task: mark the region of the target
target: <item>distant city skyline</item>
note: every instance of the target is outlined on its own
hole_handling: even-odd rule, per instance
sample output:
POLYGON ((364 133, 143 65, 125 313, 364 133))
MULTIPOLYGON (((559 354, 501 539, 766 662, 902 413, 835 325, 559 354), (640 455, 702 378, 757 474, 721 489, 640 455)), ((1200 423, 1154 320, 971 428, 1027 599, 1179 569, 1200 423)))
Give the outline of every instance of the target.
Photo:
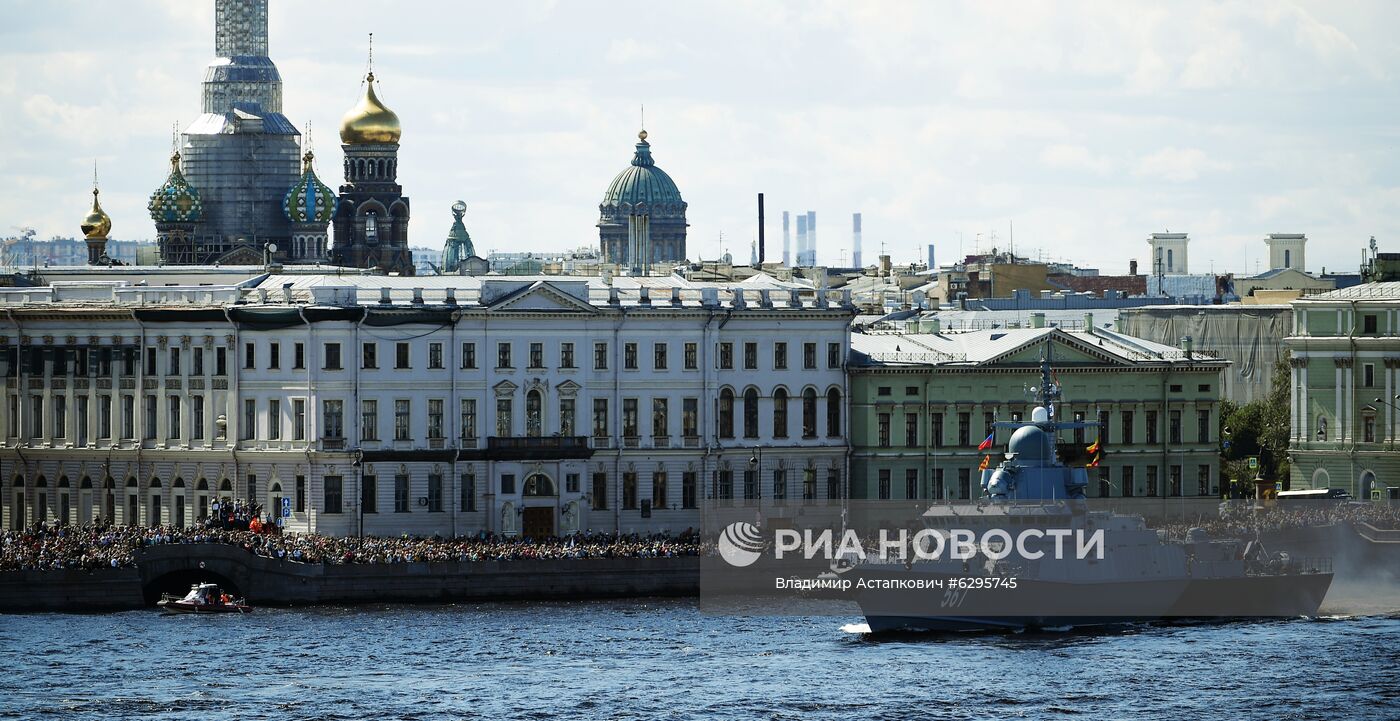
MULTIPOLYGON (((848 4, 414 3, 393 8, 352 1, 324 4, 271 0, 270 53, 284 79, 284 113, 301 128, 310 123, 319 174, 332 188, 341 185, 340 118, 358 99, 368 32, 375 32, 375 67, 384 99, 404 122, 399 179, 414 200, 410 245, 440 248, 453 221, 449 207, 459 197, 469 206, 464 221, 478 249, 556 251, 597 245, 598 204, 609 182, 631 159, 643 103, 655 162, 674 178, 688 206, 690 258, 746 258, 757 231, 754 195, 766 193, 768 259, 780 259, 781 213, 814 211, 825 219, 816 250, 819 265, 851 258, 850 214, 861 212, 865 263, 886 249, 898 264, 924 259, 930 242, 944 264, 976 250, 1007 249, 1014 222, 1016 251, 1122 274, 1134 258, 1147 273, 1147 236, 1165 230, 1190 232, 1192 272, 1253 272, 1269 266, 1263 239, 1271 232, 1307 233, 1309 270, 1352 271, 1372 234, 1384 250, 1400 250, 1400 168, 1394 123, 1400 47, 1391 35, 1400 11, 1381 1, 1336 7, 1324 3, 1113 5, 848 4)), ((74 235, 87 206, 94 158, 115 240, 155 238, 145 201, 166 175, 172 122, 185 126, 198 115, 201 73, 213 55, 213 2, 148 1, 116 4, 18 3, 1 33, 0 94, 7 98, 10 130, 0 138, 7 169, 0 181, 0 236, 31 225, 41 238, 74 235)))

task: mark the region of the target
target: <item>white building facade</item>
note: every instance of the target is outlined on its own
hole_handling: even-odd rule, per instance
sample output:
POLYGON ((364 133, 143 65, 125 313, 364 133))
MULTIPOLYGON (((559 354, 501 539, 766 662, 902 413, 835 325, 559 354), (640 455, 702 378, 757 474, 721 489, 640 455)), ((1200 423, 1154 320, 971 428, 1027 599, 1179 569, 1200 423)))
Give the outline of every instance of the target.
POLYGON ((192 524, 219 498, 252 498, 268 509, 284 509, 287 529, 338 535, 463 535, 481 532, 543 536, 579 531, 676 532, 699 525, 699 506, 708 498, 778 516, 847 496, 845 359, 852 309, 811 291, 757 291, 726 287, 609 288, 596 280, 269 276, 254 287, 143 288, 97 283, 0 292, 3 317, 4 448, 0 451, 0 506, 8 529, 39 521, 192 524))

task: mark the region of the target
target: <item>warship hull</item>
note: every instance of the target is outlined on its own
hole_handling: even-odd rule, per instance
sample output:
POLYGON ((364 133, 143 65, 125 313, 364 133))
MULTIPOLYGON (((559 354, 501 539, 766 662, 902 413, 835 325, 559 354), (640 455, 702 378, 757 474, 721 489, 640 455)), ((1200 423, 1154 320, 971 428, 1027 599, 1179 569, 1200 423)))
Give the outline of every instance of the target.
POLYGON ((1064 582, 1020 579, 1014 588, 954 588, 949 586, 977 577, 900 569, 855 571, 854 576, 866 583, 855 595, 871 631, 938 631, 1041 630, 1178 620, 1315 616, 1332 581, 1332 573, 1310 573, 1212 578, 1159 579, 1136 581, 1064 582), (889 583, 906 583, 912 579, 944 582, 945 588, 925 591, 898 590, 881 587, 889 583))

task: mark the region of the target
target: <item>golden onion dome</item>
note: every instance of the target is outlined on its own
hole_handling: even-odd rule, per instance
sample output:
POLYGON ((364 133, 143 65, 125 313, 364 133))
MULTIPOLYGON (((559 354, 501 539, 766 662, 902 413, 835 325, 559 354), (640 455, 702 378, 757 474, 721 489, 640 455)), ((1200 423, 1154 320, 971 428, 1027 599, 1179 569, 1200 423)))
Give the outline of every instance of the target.
POLYGON ((101 207, 98 199, 99 191, 95 186, 92 191, 93 197, 93 203, 91 211, 83 220, 80 228, 87 239, 105 239, 111 228, 111 222, 110 218, 101 207))
POLYGON ((398 116, 377 98, 374 88, 374 76, 372 72, 366 75, 365 92, 358 104, 343 116, 340 128, 340 137, 343 143, 348 145, 365 144, 397 144, 401 135, 401 129, 398 116))

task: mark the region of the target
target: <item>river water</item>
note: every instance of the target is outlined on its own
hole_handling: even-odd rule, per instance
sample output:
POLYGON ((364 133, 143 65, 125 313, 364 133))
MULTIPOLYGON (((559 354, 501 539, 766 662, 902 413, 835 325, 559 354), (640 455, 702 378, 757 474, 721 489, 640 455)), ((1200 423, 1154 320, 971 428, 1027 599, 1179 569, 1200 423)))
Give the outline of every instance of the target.
POLYGON ((859 633, 859 617, 740 617, 703 615, 693 600, 652 600, 257 610, 249 616, 164 616, 153 610, 100 615, 0 615, 0 719, 372 719, 850 719, 1121 718, 1204 719, 1400 719, 1400 616, 1369 616, 1034 634, 869 637, 859 633))

